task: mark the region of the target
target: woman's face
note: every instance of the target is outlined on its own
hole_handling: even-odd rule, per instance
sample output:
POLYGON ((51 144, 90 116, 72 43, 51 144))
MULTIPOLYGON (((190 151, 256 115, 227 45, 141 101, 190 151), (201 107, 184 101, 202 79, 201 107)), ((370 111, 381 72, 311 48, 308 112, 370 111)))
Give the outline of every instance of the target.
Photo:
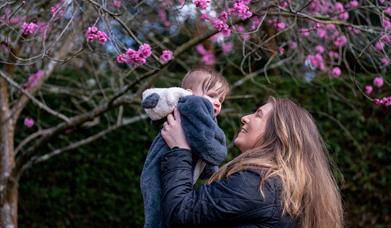
POLYGON ((255 147, 264 133, 266 125, 266 122, 271 112, 273 107, 272 103, 267 103, 260 107, 253 113, 242 117, 241 120, 242 126, 237 136, 234 141, 234 145, 242 152, 246 151, 255 147))

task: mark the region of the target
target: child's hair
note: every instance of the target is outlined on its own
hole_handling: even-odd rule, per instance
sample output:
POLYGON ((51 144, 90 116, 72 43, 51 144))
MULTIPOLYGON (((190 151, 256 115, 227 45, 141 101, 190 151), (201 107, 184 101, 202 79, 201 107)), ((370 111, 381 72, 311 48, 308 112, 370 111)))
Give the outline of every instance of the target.
POLYGON ((219 83, 222 85, 216 90, 220 94, 228 95, 230 91, 230 86, 227 80, 223 76, 223 75, 218 72, 211 67, 203 65, 198 65, 200 66, 193 67, 185 76, 182 81, 182 88, 189 89, 193 90, 195 86, 201 85, 203 93, 205 93, 211 89, 214 88, 217 83, 219 83))

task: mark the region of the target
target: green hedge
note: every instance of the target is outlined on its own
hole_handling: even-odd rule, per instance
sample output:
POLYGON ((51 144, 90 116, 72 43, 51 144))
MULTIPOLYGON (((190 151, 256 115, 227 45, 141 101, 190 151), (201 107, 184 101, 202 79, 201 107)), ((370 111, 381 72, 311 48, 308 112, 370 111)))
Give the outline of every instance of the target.
MULTIPOLYGON (((270 84, 263 78, 258 78, 254 81, 249 81, 232 92, 233 98, 238 95, 254 95, 250 99, 228 99, 223 106, 225 110, 219 120, 221 127, 225 130, 230 150, 229 159, 239 153, 232 145, 232 140, 240 125, 239 116, 252 111, 270 95, 289 97, 310 111, 315 118, 333 159, 339 169, 336 173, 342 191, 347 227, 387 227, 391 222, 390 212, 391 198, 391 177, 390 108, 375 106, 359 92, 350 78, 331 79, 327 78, 319 78, 310 83, 295 80, 290 78, 270 77, 270 84)), ((19 218, 19 227, 143 227, 143 210, 142 199, 139 188, 139 178, 144 160, 151 141, 158 130, 144 120, 112 133, 92 144, 64 154, 28 170, 21 180, 20 187, 19 218)), ((390 91, 375 91, 375 96, 390 95, 390 91)), ((362 76, 360 80, 371 82, 371 78, 362 76)), ((240 77, 233 76, 229 78, 232 82, 240 77)), ((83 135, 84 131, 78 130, 78 134, 83 135)))

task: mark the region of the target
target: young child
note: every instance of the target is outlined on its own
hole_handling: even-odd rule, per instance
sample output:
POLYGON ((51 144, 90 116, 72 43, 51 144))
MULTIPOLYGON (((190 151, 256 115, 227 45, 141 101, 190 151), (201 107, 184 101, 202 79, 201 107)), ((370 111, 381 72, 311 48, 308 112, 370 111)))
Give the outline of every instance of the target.
MULTIPOLYGON (((225 97, 229 92, 229 84, 223 76, 214 70, 208 67, 197 67, 188 72, 182 81, 182 88, 192 91, 192 96, 186 96, 179 99, 177 106, 182 118, 182 124, 186 138, 191 148, 193 155, 199 159, 197 164, 193 164, 194 169, 193 174, 194 183, 197 180, 199 175, 204 178, 208 178, 226 158, 227 150, 225 143, 225 136, 223 132, 217 125, 216 116, 220 113, 225 97), (204 173, 201 172, 205 166, 204 173)), ((159 133, 152 143, 144 165, 141 177, 141 190, 143 194, 145 219, 144 228, 155 228, 164 227, 164 219, 161 215, 160 203, 161 199, 160 172, 160 157, 170 150, 159 133)))

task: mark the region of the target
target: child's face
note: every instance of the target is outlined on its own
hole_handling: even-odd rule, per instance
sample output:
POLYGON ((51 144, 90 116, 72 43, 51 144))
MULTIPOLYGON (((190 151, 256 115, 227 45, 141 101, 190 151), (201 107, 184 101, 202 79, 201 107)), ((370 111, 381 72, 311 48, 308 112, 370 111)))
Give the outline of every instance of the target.
POLYGON ((214 110, 214 115, 217 116, 221 112, 222 104, 223 103, 225 98, 225 94, 220 94, 217 92, 220 87, 221 87, 221 83, 216 83, 215 87, 209 90, 204 93, 200 85, 192 90, 193 94, 193 95, 200 96, 201 96, 207 99, 212 103, 214 110))

